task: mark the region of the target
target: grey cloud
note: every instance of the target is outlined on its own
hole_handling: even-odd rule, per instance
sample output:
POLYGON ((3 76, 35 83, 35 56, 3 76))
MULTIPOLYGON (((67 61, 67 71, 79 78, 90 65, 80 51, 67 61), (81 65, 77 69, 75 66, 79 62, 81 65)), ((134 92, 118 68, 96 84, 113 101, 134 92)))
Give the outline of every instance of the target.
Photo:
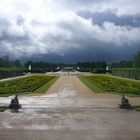
POLYGON ((118 26, 126 26, 139 27, 140 25, 140 15, 136 15, 136 16, 129 15, 117 16, 113 13, 110 11, 106 11, 106 12, 95 13, 87 12, 76 13, 80 16, 87 19, 92 19, 94 25, 95 24, 102 26, 104 23, 105 22, 111 22, 118 26))
POLYGON ((60 3, 55 3, 55 0, 53 0, 54 5, 55 9, 57 6, 61 8, 59 9, 63 9, 77 12, 84 11, 89 11, 93 13, 100 12, 111 11, 115 14, 120 16, 125 15, 135 15, 140 14, 140 8, 139 10, 140 1, 138 0, 120 0, 72 0, 70 1, 66 0, 62 0, 58 2, 60 3))
POLYGON ((25 20, 26 19, 22 18, 24 17, 19 15, 17 18, 17 25, 19 25, 19 26, 24 24, 25 20))
MULTIPOLYGON (((96 1, 98 0, 74 0, 70 1, 62 0, 58 2, 51 0, 53 6, 42 7, 42 13, 36 13, 36 9, 34 10, 31 5, 31 12, 24 11, 23 9, 16 14, 17 11, 13 11, 11 15, 8 16, 0 13, 0 53, 22 58, 45 59, 51 61, 57 60, 58 61, 63 61, 69 63, 78 61, 91 60, 100 60, 113 61, 121 59, 128 59, 132 57, 134 53, 140 49, 140 42, 139 38, 140 34, 140 15, 138 14, 139 10, 136 10, 132 15, 126 12, 128 9, 121 11, 121 7, 117 7, 119 12, 122 16, 119 16, 117 11, 112 10, 121 3, 125 4, 119 0, 113 4, 111 0, 108 1, 108 7, 106 0, 96 1), (97 10, 102 6, 102 10, 97 10)), ((132 10, 134 6, 139 3, 135 1, 137 0, 133 1, 132 10)), ((30 1, 28 6, 30 10, 30 1)), ((35 7, 39 5, 38 2, 35 7)), ((129 0, 129 5, 131 3, 129 0)), ((25 2, 25 4, 29 2, 25 2)))
POLYGON ((64 62, 62 63, 67 63, 72 64, 70 63, 75 63, 83 61, 105 61, 109 63, 111 62, 123 60, 131 60, 133 58, 133 54, 134 54, 139 50, 139 46, 135 46, 132 48, 127 49, 127 45, 126 48, 119 48, 113 46, 113 49, 110 45, 112 44, 105 44, 103 45, 107 47, 110 46, 109 49, 105 49, 105 47, 101 47, 102 49, 102 51, 97 47, 93 49, 92 45, 91 47, 87 46, 88 49, 75 49, 77 48, 70 49, 62 55, 60 55, 52 53, 40 55, 40 54, 33 55, 27 58, 28 57, 24 57, 25 60, 30 59, 36 61, 40 60, 45 61, 53 62, 57 63, 64 62))

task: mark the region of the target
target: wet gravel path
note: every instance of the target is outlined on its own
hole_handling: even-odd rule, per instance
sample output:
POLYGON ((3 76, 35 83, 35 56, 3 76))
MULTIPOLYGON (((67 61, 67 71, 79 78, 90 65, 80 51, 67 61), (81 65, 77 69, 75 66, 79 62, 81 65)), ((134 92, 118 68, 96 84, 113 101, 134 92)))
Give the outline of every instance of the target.
MULTIPOLYGON (((75 76, 61 76, 56 82, 48 91, 46 94, 38 96, 20 96, 19 100, 22 105, 22 108, 19 113, 11 113, 8 109, 5 113, 0 113, 0 140, 63 140, 140 140, 140 122, 139 120, 140 116, 140 112, 133 111, 129 110, 122 110, 116 107, 120 101, 121 96, 117 95, 109 94, 95 94, 89 89, 75 76)), ((131 103, 136 105, 140 104, 140 98, 129 98, 131 103)), ((5 103, 5 104, 10 102, 10 97, 8 98, 0 98, 0 103, 5 103)))

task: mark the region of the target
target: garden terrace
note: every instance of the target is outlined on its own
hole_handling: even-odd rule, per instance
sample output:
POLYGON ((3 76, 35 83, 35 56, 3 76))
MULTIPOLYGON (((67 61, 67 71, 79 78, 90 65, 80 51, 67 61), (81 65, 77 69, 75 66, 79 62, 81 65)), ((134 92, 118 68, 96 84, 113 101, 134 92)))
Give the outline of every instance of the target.
POLYGON ((99 76, 83 76, 79 77, 89 88, 95 92, 109 92, 114 93, 125 94, 131 96, 140 96, 140 82, 137 82, 124 79, 116 78, 107 76, 99 75, 101 76, 97 75, 99 76))
POLYGON ((49 82, 57 77, 53 76, 49 76, 37 75, 35 76, 31 76, 18 79, 11 80, 0 82, 0 96, 7 96, 15 94, 19 94, 29 92, 34 92, 39 88, 40 88, 44 85, 48 83, 51 83, 49 82))

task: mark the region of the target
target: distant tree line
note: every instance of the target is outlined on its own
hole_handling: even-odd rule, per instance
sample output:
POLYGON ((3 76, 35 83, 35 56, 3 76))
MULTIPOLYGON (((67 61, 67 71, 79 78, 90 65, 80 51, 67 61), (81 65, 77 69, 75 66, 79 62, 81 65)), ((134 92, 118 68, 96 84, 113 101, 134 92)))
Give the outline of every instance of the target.
POLYGON ((38 62, 28 61, 24 64, 24 68, 28 71, 28 68, 30 64, 31 66, 31 72, 36 73, 43 73, 51 71, 56 71, 57 65, 53 63, 44 62, 40 61, 38 62))
POLYGON ((114 68, 132 68, 133 66, 133 61, 122 61, 118 62, 115 62, 111 64, 111 67, 114 68))
POLYGON ((75 65, 77 66, 81 69, 78 69, 83 72, 90 72, 101 73, 105 73, 106 71, 106 66, 107 66, 106 62, 102 61, 98 61, 94 62, 93 61, 89 62, 80 62, 75 65))
POLYGON ((118 63, 114 63, 110 66, 112 66, 112 75, 123 77, 133 79, 140 80, 140 52, 139 52, 135 55, 134 56, 132 61, 122 61, 118 63))
POLYGON ((138 52, 135 56, 134 54, 133 60, 128 61, 124 61, 116 62, 112 63, 111 66, 113 68, 140 68, 140 52, 138 52))
MULTIPOLYGON (((0 78, 10 77, 15 76, 24 75, 22 74, 26 73, 30 71, 28 69, 30 64, 32 68, 30 72, 37 73, 43 73, 51 71, 57 71, 62 69, 65 67, 72 67, 76 70, 78 70, 84 72, 104 73, 106 72, 106 69, 107 63, 103 61, 95 61, 79 62, 76 64, 68 64, 58 63, 60 64, 51 63, 40 61, 36 62, 32 61, 27 61, 26 63, 22 64, 20 60, 10 60, 8 56, 2 56, 4 57, 0 57, 0 78)), ((123 61, 117 62, 110 64, 111 68, 140 68, 140 52, 138 52, 134 57, 132 61, 123 61)))
POLYGON ((12 77, 23 75, 24 71, 23 67, 20 61, 19 60, 15 60, 11 61, 8 56, 2 56, 4 57, 0 57, 0 79, 12 77))
POLYGON ((0 58, 0 68, 21 68, 22 66, 21 62, 19 61, 21 60, 17 60, 11 61, 8 56, 4 56, 0 58))
POLYGON ((30 61, 26 62, 24 66, 26 67, 26 70, 29 66, 30 64, 32 67, 32 72, 38 72, 42 71, 43 72, 50 71, 54 71, 63 70, 64 67, 72 67, 76 70, 83 71, 83 72, 85 71, 92 72, 96 69, 97 71, 97 69, 101 71, 102 69, 102 71, 106 69, 106 63, 101 61, 93 62, 79 62, 76 64, 64 64, 62 63, 58 64, 43 62, 41 61, 37 62, 30 61))

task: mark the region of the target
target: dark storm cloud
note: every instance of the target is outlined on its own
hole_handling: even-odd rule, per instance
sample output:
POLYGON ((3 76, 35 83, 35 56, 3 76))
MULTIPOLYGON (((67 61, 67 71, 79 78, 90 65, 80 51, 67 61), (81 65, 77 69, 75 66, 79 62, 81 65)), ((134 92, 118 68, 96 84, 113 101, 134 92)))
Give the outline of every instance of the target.
POLYGON ((109 12, 111 11, 107 11, 105 12, 94 13, 88 12, 86 12, 76 13, 80 16, 87 19, 92 19, 93 24, 95 24, 100 25, 100 26, 104 24, 104 22, 111 22, 118 26, 126 26, 139 27, 140 25, 140 15, 134 15, 136 16, 128 15, 118 16, 113 13, 109 12))
POLYGON ((116 0, 72 0, 70 1, 66 0, 62 0, 58 2, 55 0, 35 0, 34 2, 27 0, 21 2, 18 0, 5 0, 0 6, 0 54, 3 55, 7 54, 13 57, 23 58, 44 59, 50 61, 61 61, 69 63, 80 61, 89 60, 100 60, 113 61, 121 59, 130 59, 140 48, 140 11, 138 6, 140 3, 140 1, 136 0, 133 1, 129 0, 116 0))
MULTIPOLYGON (((10 22, 11 21, 9 21, 5 19, 1 19, 0 22, 0 43, 1 45, 5 42, 15 45, 15 46, 18 45, 23 44, 21 45, 25 44, 23 45, 29 45, 31 43, 32 45, 32 41, 30 37, 27 33, 22 33, 14 32, 13 28, 11 31, 11 26, 12 26, 10 22)), ((19 20, 18 22, 18 26, 19 26, 21 25, 21 21, 20 20, 20 25, 19 24, 19 20)))
POLYGON ((134 48, 129 49, 129 51, 125 51, 127 50, 127 47, 123 48, 119 48, 118 50, 117 46, 115 49, 110 47, 109 49, 106 49, 102 47, 102 51, 98 48, 93 49, 93 47, 89 47, 88 46, 89 50, 85 49, 80 50, 75 48, 75 49, 70 50, 66 52, 65 53, 65 54, 60 56, 60 55, 52 53, 41 55, 39 54, 33 55, 29 57, 24 58, 24 60, 29 60, 39 61, 37 60, 53 62, 58 63, 62 62, 63 63, 69 63, 67 64, 75 63, 83 61, 105 61, 109 63, 114 62, 116 62, 122 60, 130 60, 134 57, 131 55, 136 53, 134 52, 137 50, 139 50, 139 46, 135 46, 134 48))

